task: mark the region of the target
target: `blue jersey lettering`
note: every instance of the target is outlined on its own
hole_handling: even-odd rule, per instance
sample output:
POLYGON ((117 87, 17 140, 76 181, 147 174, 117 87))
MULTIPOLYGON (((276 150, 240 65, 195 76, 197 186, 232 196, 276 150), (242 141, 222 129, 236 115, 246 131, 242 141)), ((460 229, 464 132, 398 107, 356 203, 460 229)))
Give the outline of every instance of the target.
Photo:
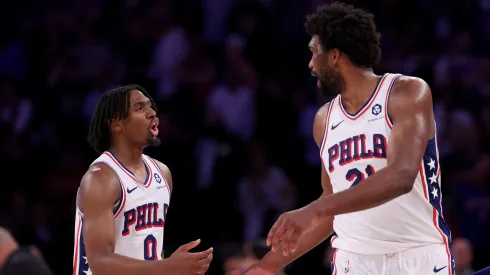
POLYGON ((367 138, 365 134, 360 134, 343 140, 338 143, 331 146, 328 150, 329 165, 328 166, 329 172, 333 172, 335 169, 334 162, 338 160, 338 164, 341 166, 363 159, 374 158, 386 158, 387 145, 387 141, 385 136, 381 134, 374 134, 371 139, 372 143, 372 149, 368 149, 367 144, 367 138))
POLYGON ((131 229, 130 227, 134 225, 134 231, 140 231, 148 228, 159 227, 164 227, 164 222, 168 206, 167 204, 164 204, 164 216, 162 220, 158 215, 159 204, 155 202, 138 206, 135 208, 130 209, 124 212, 124 224, 123 231, 120 233, 124 236, 129 235, 131 229))

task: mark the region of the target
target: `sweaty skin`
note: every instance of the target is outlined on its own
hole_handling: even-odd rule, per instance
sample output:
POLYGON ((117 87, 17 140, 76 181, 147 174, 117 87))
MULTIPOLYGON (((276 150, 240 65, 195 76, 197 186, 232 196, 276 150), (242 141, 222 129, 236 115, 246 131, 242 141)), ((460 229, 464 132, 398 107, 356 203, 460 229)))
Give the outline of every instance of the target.
MULTIPOLYGON (((191 253, 188 251, 197 246, 201 240, 193 241, 178 248, 169 258, 156 261, 147 261, 139 260, 120 255, 114 253, 115 245, 115 224, 113 210, 113 205, 121 198, 121 192, 119 180, 115 172, 104 164, 100 163, 92 166, 82 178, 77 200, 78 207, 83 214, 83 228, 82 232, 88 262, 93 273, 99 275, 109 275, 116 274, 120 275, 141 274, 179 275, 202 274, 206 272, 213 257, 213 248, 201 252, 191 253)), ((143 181, 147 178, 148 172, 142 163, 142 150, 147 146, 149 141, 159 130, 149 128, 156 120, 156 114, 151 105, 150 99, 138 90, 131 91, 128 117, 124 119, 115 119, 109 121, 112 139, 111 150, 131 170, 138 180, 143 181)), ((157 161, 159 167, 168 183, 171 191, 173 186, 171 174, 167 166, 157 161)), ((78 266, 75 261, 74 269, 78 266)))
MULTIPOLYGON (((435 136, 435 125, 430 88, 425 81, 415 77, 401 76, 394 85, 389 100, 388 109, 389 115, 392 119, 393 125, 387 151, 387 166, 366 179, 362 183, 343 191, 327 196, 323 196, 319 199, 300 209, 283 214, 273 226, 268 236, 268 243, 272 245, 273 250, 279 250, 278 242, 282 240, 282 251, 287 255, 286 246, 291 252, 296 249, 299 237, 313 225, 325 219, 331 219, 332 216, 364 210, 381 205, 411 191, 417 175, 422 157, 428 141, 435 136)), ((347 110, 354 113, 358 110, 347 110)))
MULTIPOLYGON (((182 246, 169 258, 157 261, 142 261, 119 255, 114 253, 115 243, 115 229, 113 214, 113 203, 119 199, 120 193, 120 186, 116 174, 104 164, 95 164, 83 177, 80 188, 78 204, 84 216, 83 234, 85 247, 87 254, 87 260, 90 264, 91 271, 95 274, 119 274, 123 275, 130 274, 203 274, 207 270, 212 259, 212 249, 196 253, 187 252, 199 244, 199 240, 182 246)), ((161 163, 157 162, 165 177, 172 191, 172 178, 169 169, 161 163)))

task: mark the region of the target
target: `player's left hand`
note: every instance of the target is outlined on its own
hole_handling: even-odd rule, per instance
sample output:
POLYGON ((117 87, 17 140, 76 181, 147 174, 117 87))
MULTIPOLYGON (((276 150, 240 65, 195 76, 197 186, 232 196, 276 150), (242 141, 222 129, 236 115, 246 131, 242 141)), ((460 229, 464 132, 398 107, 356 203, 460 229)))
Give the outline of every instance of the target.
POLYGON ((313 207, 312 203, 302 208, 282 214, 272 227, 267 238, 267 245, 272 247, 272 251, 277 251, 279 247, 279 243, 282 242, 282 251, 284 256, 287 256, 291 252, 295 251, 299 237, 306 231, 316 224, 319 218, 317 210, 313 207))

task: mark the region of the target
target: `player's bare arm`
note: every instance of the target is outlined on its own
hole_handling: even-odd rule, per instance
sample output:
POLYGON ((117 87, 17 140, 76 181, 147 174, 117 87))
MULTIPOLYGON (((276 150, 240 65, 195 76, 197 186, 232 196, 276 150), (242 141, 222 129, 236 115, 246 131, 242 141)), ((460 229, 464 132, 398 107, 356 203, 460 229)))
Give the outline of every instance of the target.
POLYGON ((187 252, 198 245, 200 241, 195 241, 182 246, 168 259, 157 261, 147 261, 137 260, 114 253, 115 245, 115 228, 113 212, 113 205, 121 197, 121 189, 116 175, 110 168, 103 164, 97 164, 92 166, 82 179, 79 192, 78 203, 84 219, 83 228, 82 232, 87 256, 87 260, 90 265, 92 273, 100 275, 109 274, 118 274, 122 275, 131 274, 204 274, 205 270, 209 264, 208 256, 212 253, 211 249, 206 251, 195 253, 187 252))
POLYGON ((411 191, 416 177, 418 173, 423 154, 429 140, 435 136, 435 124, 432 106, 432 98, 430 89, 426 82, 418 78, 401 76, 394 85, 389 101, 389 114, 393 121, 393 125, 387 151, 387 166, 363 181, 363 184, 318 200, 313 203, 321 217, 325 217, 363 210, 378 206, 411 191))
POLYGON ((416 177, 418 173, 421 160, 429 139, 435 136, 435 124, 433 115, 431 91, 428 85, 422 79, 401 76, 393 87, 389 102, 389 115, 393 121, 393 125, 387 151, 387 166, 366 179, 362 183, 343 191, 323 197, 300 209, 283 214, 272 228, 267 240, 276 246, 280 240, 290 245, 290 249, 294 251, 298 239, 307 228, 323 219, 336 215, 364 210, 378 206, 405 194, 411 191, 416 177))
MULTIPOLYGON (((282 250, 276 250, 275 248, 262 258, 256 267, 274 273, 278 272, 282 268, 312 249, 321 243, 333 233, 333 216, 322 220, 308 231, 307 233, 302 235, 298 241, 298 247, 295 252, 289 253, 289 247, 285 246, 282 250)), ((315 117, 313 128, 313 136, 318 146, 320 147, 323 139, 325 124, 329 103, 327 103, 319 109, 315 117)), ((329 177, 322 163, 321 181, 323 192, 321 196, 326 196, 332 194, 332 188, 329 177)), ((253 275, 253 268, 248 274, 253 275)))

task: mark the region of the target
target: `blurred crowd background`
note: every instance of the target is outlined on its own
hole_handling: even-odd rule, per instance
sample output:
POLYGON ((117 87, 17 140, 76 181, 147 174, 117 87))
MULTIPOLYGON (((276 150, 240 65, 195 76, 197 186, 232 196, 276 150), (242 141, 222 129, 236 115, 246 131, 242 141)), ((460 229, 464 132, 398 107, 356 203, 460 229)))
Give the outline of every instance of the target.
MULTIPOLYGON (((147 153, 168 165, 173 173, 174 187, 165 233, 166 255, 182 244, 200 237, 203 241, 202 249, 213 246, 217 251, 209 274, 219 274, 253 262, 267 251, 262 241, 278 214, 310 202, 321 195, 319 153, 312 136, 312 122, 317 109, 329 99, 320 97, 308 68, 310 54, 307 46, 309 39, 303 28, 305 16, 323 2, 315 0, 48 0, 17 0, 4 3, 0 12, 0 151, 3 180, 0 191, 0 225, 8 228, 22 245, 37 247, 55 274, 67 274, 72 270, 75 199, 80 180, 89 165, 97 156, 86 141, 90 117, 101 93, 117 86, 132 83, 141 84, 158 102, 162 146, 147 153)), ((374 72, 397 72, 422 77, 432 86, 441 157, 445 217, 450 225, 458 275, 489 265, 490 229, 490 33, 490 0, 390 0, 362 1, 347 1, 374 13, 382 39, 383 59, 374 72)), ((305 270, 318 270, 307 274, 329 274, 331 252, 326 242, 285 269, 286 274, 305 274, 305 270)))

